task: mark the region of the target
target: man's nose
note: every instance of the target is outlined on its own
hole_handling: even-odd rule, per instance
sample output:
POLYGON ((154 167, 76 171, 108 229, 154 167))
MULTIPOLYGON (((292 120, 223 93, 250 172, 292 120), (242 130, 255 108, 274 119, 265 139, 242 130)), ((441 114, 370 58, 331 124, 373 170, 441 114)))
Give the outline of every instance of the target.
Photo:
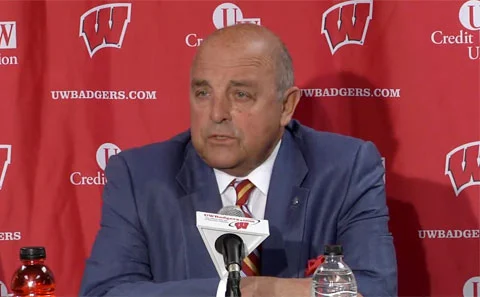
POLYGON ((212 121, 216 123, 220 123, 226 120, 230 120, 231 118, 230 117, 231 105, 228 99, 223 97, 215 97, 211 102, 211 108, 210 117, 212 121))

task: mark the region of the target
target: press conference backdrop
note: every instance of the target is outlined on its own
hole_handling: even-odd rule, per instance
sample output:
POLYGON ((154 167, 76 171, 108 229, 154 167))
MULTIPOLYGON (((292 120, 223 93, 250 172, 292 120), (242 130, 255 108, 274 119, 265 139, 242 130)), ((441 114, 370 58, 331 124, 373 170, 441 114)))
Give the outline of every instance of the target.
POLYGON ((253 23, 270 28, 284 40, 293 57, 297 83, 303 96, 294 117, 316 129, 337 132, 373 141, 384 158, 386 186, 391 217, 390 226, 394 236, 398 259, 399 293, 403 296, 480 296, 480 236, 479 232, 480 182, 480 1, 400 1, 356 0, 352 1, 242 1, 233 3, 212 1, 0 1, 0 294, 8 295, 11 276, 18 265, 18 249, 27 245, 43 245, 47 247, 49 265, 56 274, 59 296, 77 295, 84 265, 99 226, 102 188, 106 181, 104 171, 109 157, 126 149, 167 139, 189 127, 189 66, 196 49, 207 35, 217 29, 236 23, 253 23))

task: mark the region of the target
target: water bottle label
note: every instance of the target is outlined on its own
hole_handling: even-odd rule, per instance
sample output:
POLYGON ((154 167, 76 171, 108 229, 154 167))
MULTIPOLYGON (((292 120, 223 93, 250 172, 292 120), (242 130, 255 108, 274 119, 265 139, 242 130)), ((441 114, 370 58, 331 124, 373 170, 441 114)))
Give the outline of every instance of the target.
POLYGON ((356 297, 357 295, 358 294, 354 291, 337 291, 339 292, 329 293, 325 293, 317 294, 317 296, 328 297, 356 297))

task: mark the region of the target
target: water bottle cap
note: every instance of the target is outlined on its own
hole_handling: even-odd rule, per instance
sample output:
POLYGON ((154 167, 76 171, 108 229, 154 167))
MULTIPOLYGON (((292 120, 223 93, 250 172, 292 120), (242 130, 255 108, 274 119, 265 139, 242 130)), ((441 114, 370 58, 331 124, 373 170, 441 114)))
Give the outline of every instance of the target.
POLYGON ((325 245, 324 254, 325 255, 343 255, 343 249, 341 245, 325 245))
POLYGON ((39 259, 46 258, 46 252, 44 247, 22 247, 20 250, 20 259, 23 260, 35 260, 39 259))

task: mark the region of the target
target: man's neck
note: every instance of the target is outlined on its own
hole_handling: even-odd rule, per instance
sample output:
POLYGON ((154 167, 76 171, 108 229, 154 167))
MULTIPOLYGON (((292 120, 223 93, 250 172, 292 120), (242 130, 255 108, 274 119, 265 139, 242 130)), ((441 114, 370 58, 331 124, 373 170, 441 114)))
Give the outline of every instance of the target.
POLYGON ((249 165, 237 167, 236 168, 216 169, 222 171, 232 176, 238 177, 240 178, 248 176, 250 173, 259 167, 267 161, 271 156, 279 144, 281 140, 281 138, 279 138, 275 143, 274 145, 270 147, 268 152, 265 157, 261 161, 257 162, 256 161, 254 165, 249 165))
POLYGON ((214 169, 215 176, 217 180, 217 184, 219 188, 219 192, 222 193, 231 182, 236 179, 243 180, 241 179, 247 178, 263 193, 267 195, 269 187, 274 164, 280 148, 281 142, 279 141, 276 145, 273 150, 270 154, 267 159, 258 166, 246 174, 235 174, 235 172, 230 173, 224 170, 214 169))

